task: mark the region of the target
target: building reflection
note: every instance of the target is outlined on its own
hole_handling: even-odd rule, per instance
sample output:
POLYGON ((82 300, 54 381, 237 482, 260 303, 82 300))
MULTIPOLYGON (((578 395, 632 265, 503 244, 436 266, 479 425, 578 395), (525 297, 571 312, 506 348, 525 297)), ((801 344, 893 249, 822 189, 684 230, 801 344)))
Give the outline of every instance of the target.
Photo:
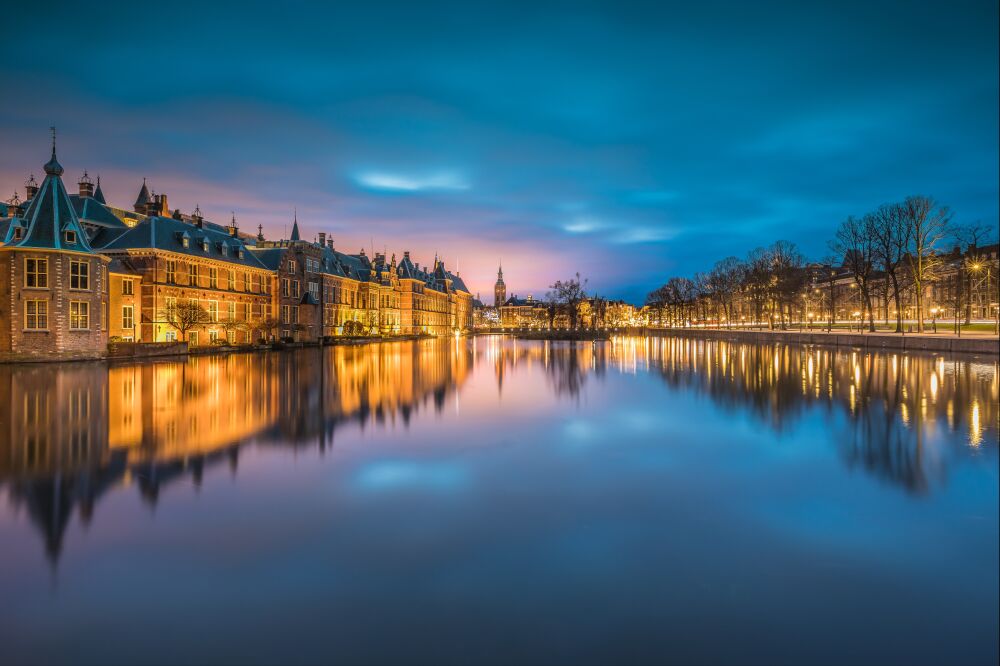
POLYGON ((425 408, 442 409, 449 394, 462 386, 470 372, 472 352, 450 340, 429 340, 358 347, 311 348, 292 352, 191 357, 178 361, 112 366, 102 363, 0 365, 0 484, 7 487, 11 504, 24 510, 43 535, 48 556, 55 561, 60 553, 63 535, 75 511, 82 522, 90 521, 96 501, 111 487, 134 484, 145 501, 155 504, 163 487, 180 477, 200 486, 205 468, 224 463, 236 472, 240 447, 248 442, 279 446, 330 446, 336 429, 346 424, 407 427, 413 414, 425 408))

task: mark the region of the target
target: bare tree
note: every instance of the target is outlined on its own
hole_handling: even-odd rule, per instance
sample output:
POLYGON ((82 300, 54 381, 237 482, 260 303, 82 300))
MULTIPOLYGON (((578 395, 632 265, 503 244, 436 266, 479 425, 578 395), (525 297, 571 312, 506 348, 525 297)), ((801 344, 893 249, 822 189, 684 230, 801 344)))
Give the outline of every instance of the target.
POLYGON ((887 277, 887 300, 891 294, 896 310, 896 333, 903 333, 902 280, 902 268, 906 259, 908 244, 908 230, 902 204, 883 204, 870 217, 870 231, 874 235, 873 258, 887 277))
POLYGON ((576 273, 574 277, 564 281, 557 281, 549 286, 551 290, 548 295, 548 299, 557 307, 567 310, 571 328, 576 330, 578 315, 578 306, 587 296, 585 289, 587 279, 581 279, 580 273, 576 273))
POLYGON ((908 252, 906 256, 910 277, 914 285, 918 332, 924 331, 924 289, 935 277, 941 261, 938 251, 941 241, 945 238, 952 216, 948 208, 937 204, 931 197, 917 195, 908 197, 902 205, 904 223, 908 233, 908 252))
POLYGON ((267 334, 274 332, 278 327, 280 323, 278 319, 272 316, 273 317, 266 317, 262 318, 253 324, 253 329, 260 332, 262 338, 266 338, 267 334))
POLYGON ((716 263, 709 274, 708 279, 709 287, 713 296, 722 308, 727 328, 731 327, 731 323, 734 317, 733 302, 744 280, 746 272, 746 266, 738 258, 730 256, 716 263))
MULTIPOLYGON (((872 216, 868 215, 861 219, 850 216, 838 228, 831 248, 843 256, 844 266, 850 270, 862 297, 862 308, 867 311, 870 332, 875 330, 871 299, 871 281, 873 270, 875 250, 875 239, 872 230, 873 225, 872 216)), ((861 317, 864 318, 864 310, 861 317)))
POLYGON ((159 313, 159 319, 178 331, 181 340, 186 342, 188 334, 192 329, 210 322, 211 318, 208 312, 195 301, 177 302, 173 301, 164 306, 159 313))
POLYGON ((232 342, 231 338, 231 334, 237 331, 246 329, 247 327, 246 322, 233 318, 227 318, 229 317, 218 320, 218 325, 226 333, 226 342, 232 342))

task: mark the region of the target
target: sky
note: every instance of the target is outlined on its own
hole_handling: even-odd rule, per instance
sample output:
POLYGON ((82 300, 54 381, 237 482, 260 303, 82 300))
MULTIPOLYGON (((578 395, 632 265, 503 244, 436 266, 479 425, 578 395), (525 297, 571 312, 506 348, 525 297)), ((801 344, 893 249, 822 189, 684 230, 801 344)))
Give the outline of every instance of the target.
POLYGON ((59 153, 70 189, 85 169, 100 180, 110 203, 130 208, 144 177, 173 207, 189 213, 197 204, 209 219, 227 220, 232 210, 244 231, 262 224, 267 237, 287 236, 295 210, 305 238, 327 231, 341 251, 409 251, 424 265, 437 254, 489 303, 500 260, 509 294, 543 296, 552 282, 581 272, 592 294, 637 302, 669 277, 708 270, 716 260, 782 239, 794 241, 809 258, 821 259, 840 220, 912 194, 927 194, 954 210, 956 222, 998 225, 998 8, 990 2, 686 3, 409 2, 405 3, 17 3, 5 8, 0 50, 0 198, 5 200, 48 160, 50 125, 57 126, 59 153))

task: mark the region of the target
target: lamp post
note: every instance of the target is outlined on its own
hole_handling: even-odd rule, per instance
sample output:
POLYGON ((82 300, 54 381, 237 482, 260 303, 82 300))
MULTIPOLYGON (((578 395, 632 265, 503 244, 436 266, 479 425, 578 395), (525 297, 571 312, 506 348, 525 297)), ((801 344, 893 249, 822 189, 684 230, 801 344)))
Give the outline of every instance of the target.
POLYGON ((939 313, 939 308, 935 306, 931 308, 932 320, 933 331, 936 335, 937 331, 936 322, 938 311, 939 313))

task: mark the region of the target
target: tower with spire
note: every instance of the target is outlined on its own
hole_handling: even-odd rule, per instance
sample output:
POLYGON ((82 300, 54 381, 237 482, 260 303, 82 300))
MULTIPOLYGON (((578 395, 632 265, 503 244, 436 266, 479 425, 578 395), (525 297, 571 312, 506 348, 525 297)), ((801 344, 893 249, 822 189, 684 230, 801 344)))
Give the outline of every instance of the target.
POLYGON ((503 305, 506 300, 506 286, 503 278, 502 263, 498 266, 498 275, 494 289, 494 306, 499 307, 503 305))
POLYGON ((64 171, 56 156, 55 131, 53 127, 51 159, 44 165, 45 178, 24 209, 23 217, 18 221, 19 236, 0 243, 0 281, 26 286, 22 293, 0 296, 0 311, 9 314, 11 335, 0 336, 0 357, 12 358, 51 357, 61 354, 82 357, 99 357, 106 351, 107 331, 101 321, 106 303, 105 281, 108 258, 95 252, 76 212, 62 179, 64 171))

